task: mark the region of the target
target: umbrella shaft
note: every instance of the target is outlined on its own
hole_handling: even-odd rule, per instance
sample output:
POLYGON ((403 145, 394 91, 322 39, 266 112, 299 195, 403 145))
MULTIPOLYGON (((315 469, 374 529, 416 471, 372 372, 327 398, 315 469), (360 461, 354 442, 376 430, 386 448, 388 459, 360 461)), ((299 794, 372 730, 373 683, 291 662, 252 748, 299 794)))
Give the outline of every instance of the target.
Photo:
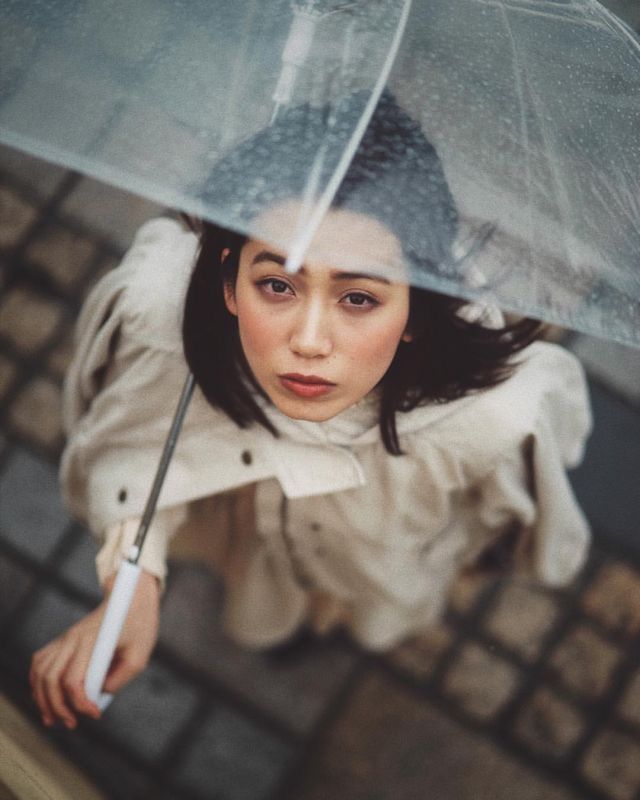
POLYGON ((183 387, 181 394, 161 456, 153 483, 131 551, 128 557, 128 561, 133 564, 137 564, 143 544, 156 508, 157 502, 176 444, 177 440, 195 385, 193 375, 189 373, 183 387))

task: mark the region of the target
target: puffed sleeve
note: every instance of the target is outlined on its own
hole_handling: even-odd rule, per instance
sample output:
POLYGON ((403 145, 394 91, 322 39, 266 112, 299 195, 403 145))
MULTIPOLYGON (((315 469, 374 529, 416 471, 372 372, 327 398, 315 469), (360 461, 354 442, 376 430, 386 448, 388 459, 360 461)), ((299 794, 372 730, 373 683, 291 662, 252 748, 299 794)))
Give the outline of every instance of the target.
POLYGON ((157 457, 151 455, 150 443, 169 427, 174 400, 179 395, 186 373, 180 339, 180 320, 182 297, 197 248, 196 237, 183 232, 175 220, 160 219, 147 222, 138 232, 122 263, 98 282, 86 300, 77 324, 74 355, 65 379, 63 398, 63 418, 67 441, 60 465, 60 484, 65 501, 76 517, 88 523, 93 531, 102 532, 113 522, 138 513, 134 506, 134 491, 129 484, 126 505, 120 505, 117 498, 122 487, 114 485, 126 474, 131 485, 135 476, 152 477, 157 457))
MULTIPOLYGON (((74 357, 65 378, 63 413, 67 441, 60 467, 60 484, 65 501, 76 517, 86 522, 97 538, 105 541, 97 562, 101 582, 114 571, 136 535, 138 515, 152 481, 159 454, 186 371, 180 350, 179 319, 184 284, 195 254, 197 241, 172 219, 156 219, 141 227, 121 264, 98 282, 85 302, 76 327, 74 357), (157 275, 162 268, 168 279, 164 280, 157 275), (138 483, 144 488, 137 493, 133 490, 138 483), (158 283, 161 289, 148 291, 158 283)), ((156 511, 143 551, 140 565, 163 580, 167 540, 180 523, 180 508, 156 511)))
MULTIPOLYGON (((172 304, 165 302, 163 295, 180 292, 174 285, 164 285, 161 292, 150 279, 148 273, 156 267, 158 260, 184 261, 189 265, 194 255, 194 245, 189 236, 181 235, 182 230, 176 220, 161 218, 147 222, 139 229, 130 248, 118 267, 103 277, 90 292, 84 303, 76 325, 74 339, 74 355, 65 378, 63 401, 63 420, 65 431, 69 436, 74 432, 96 396, 102 390, 107 371, 117 371, 118 362, 128 355, 118 341, 122 327, 126 325, 128 337, 136 336, 140 340, 144 334, 156 346, 166 345, 158 334, 161 329, 154 323, 159 307, 165 312, 172 304), (153 303, 148 302, 150 296, 154 298, 153 303), (149 285, 155 287, 149 292, 149 285)), ((181 270, 174 270, 179 280, 181 270)))
POLYGON ((574 496, 566 470, 575 459, 575 443, 565 441, 571 448, 563 451, 563 440, 556 435, 550 420, 542 419, 531 434, 524 439, 516 454, 502 461, 473 488, 472 501, 476 506, 478 524, 472 533, 465 560, 466 565, 481 571, 510 569, 536 578, 552 586, 564 586, 578 573, 586 559, 590 537, 588 523, 574 496))

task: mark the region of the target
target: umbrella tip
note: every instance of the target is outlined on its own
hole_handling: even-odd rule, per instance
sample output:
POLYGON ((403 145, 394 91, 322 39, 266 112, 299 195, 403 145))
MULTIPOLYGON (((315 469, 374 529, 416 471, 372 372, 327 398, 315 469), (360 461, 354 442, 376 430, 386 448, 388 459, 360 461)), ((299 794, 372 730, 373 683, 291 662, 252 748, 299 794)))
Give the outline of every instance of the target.
POLYGON ((295 243, 291 250, 286 257, 284 266, 285 272, 290 274, 297 273, 300 269, 303 263, 304 255, 304 248, 295 243))

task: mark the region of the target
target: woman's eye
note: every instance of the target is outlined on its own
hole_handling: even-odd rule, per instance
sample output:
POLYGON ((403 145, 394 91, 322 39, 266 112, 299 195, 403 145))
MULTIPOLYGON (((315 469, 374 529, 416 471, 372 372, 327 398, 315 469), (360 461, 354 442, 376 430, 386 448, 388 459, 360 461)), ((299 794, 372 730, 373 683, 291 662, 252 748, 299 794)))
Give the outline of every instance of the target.
POLYGON ((353 292, 344 296, 343 301, 349 306, 361 308, 372 307, 378 305, 378 301, 366 294, 358 292, 353 292))
POLYGON ((259 286, 269 294, 274 294, 281 295, 291 291, 290 286, 284 281, 277 279, 266 279, 259 282, 259 286))

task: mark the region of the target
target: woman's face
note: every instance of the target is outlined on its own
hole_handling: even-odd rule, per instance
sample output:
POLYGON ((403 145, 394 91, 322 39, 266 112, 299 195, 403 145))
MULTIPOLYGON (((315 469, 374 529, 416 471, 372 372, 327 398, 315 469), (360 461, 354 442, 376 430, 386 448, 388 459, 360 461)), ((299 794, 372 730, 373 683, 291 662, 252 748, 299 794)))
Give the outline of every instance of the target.
MULTIPOLYGON (((375 263, 400 264, 401 253, 398 241, 384 226, 372 219, 345 210, 333 210, 327 215, 308 252, 308 259, 298 273, 290 274, 284 270, 285 253, 261 241, 248 240, 241 252, 236 285, 226 287, 225 299, 228 310, 238 318, 240 340, 247 361, 256 380, 277 408, 291 418, 318 422, 328 420, 359 401, 379 383, 393 359, 401 339, 410 339, 406 332, 409 310, 409 289, 406 284, 391 282, 364 272, 354 272, 313 260, 324 244, 349 237, 350 254, 358 264, 364 264, 375 255, 375 263)), ((278 208, 280 229, 289 219, 294 224, 296 214, 278 208)))

